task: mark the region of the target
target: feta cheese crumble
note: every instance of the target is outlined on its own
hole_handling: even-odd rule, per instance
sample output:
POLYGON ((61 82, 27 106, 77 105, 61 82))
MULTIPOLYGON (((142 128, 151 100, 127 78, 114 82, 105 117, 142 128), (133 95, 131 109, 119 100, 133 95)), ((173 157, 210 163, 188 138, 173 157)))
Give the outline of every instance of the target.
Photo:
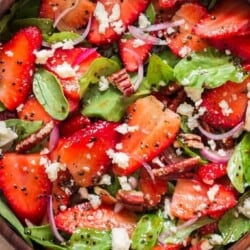
POLYGON ((129 126, 128 124, 124 123, 122 124, 118 126, 117 126, 115 130, 121 134, 124 134, 122 135, 129 133, 129 132, 133 132, 138 131, 139 127, 140 126, 129 126))
POLYGON ((110 159, 112 159, 112 163, 118 165, 118 167, 125 169, 127 167, 128 167, 129 160, 129 156, 126 153, 122 152, 116 152, 112 149, 107 150, 106 152, 110 159))
POLYGON ((16 133, 14 131, 7 127, 5 122, 4 121, 0 121, 0 148, 8 147, 11 146, 12 142, 18 137, 16 133))
POLYGON ((232 112, 233 114, 233 111, 229 106, 227 101, 223 100, 219 103, 219 107, 221 108, 222 114, 225 116, 229 116, 232 112))
POLYGON ((112 231, 112 250, 129 250, 131 242, 131 239, 130 241, 129 236, 127 230, 124 228, 113 228, 112 231))

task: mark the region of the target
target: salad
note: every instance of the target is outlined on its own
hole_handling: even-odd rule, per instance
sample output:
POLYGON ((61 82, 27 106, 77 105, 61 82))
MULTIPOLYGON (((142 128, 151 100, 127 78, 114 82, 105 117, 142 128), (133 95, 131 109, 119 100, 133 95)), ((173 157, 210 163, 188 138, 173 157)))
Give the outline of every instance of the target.
POLYGON ((136 0, 132 1, 104 0, 18 0, 1 2, 0 35, 0 215, 33 249, 45 248, 59 250, 83 249, 122 250, 156 250, 185 249, 194 250, 227 249, 250 232, 250 2, 245 0, 189 0, 136 0), (6 11, 9 2, 12 6, 6 11))

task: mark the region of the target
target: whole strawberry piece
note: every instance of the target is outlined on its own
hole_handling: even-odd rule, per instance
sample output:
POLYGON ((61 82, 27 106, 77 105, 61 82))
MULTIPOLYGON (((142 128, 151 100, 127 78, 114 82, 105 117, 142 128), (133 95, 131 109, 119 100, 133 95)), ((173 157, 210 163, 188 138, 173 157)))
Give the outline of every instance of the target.
POLYGON ((6 153, 0 161, 0 185, 3 193, 9 205, 17 216, 23 221, 27 219, 36 224, 40 222, 44 216, 46 212, 47 197, 51 189, 51 185, 44 168, 40 163, 41 156, 38 154, 23 155, 14 153, 6 153))
POLYGON ((34 51, 40 47, 42 40, 41 33, 39 29, 35 27, 28 27, 21 30, 15 34, 11 40, 4 44, 2 48, 0 48, 0 102, 2 102, 6 108, 10 110, 14 110, 21 104, 25 101, 27 97, 30 92, 32 85, 32 79, 34 70, 35 62, 35 58, 34 51))

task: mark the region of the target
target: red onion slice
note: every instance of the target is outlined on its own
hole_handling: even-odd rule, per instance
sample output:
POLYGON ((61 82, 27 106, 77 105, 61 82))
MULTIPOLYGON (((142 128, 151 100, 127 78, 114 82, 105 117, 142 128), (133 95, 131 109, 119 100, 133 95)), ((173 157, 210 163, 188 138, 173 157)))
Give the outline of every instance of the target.
POLYGON ((135 57, 137 61, 138 65, 138 71, 137 78, 135 82, 133 88, 134 86, 134 91, 136 91, 139 87, 143 79, 144 70, 143 69, 143 64, 141 59, 138 54, 134 51, 130 49, 126 48, 123 50, 126 51, 135 57))
POLYGON ((141 29, 134 26, 128 26, 128 29, 129 31, 135 38, 140 39, 147 43, 155 45, 166 45, 169 43, 165 40, 163 40, 146 33, 141 29))
POLYGON ((58 231, 57 227, 56 226, 54 217, 53 212, 52 199, 52 195, 49 195, 48 200, 47 207, 48 217, 50 225, 52 232, 56 239, 60 242, 65 242, 65 240, 60 234, 58 231))
POLYGON ((242 122, 241 122, 232 129, 231 130, 226 132, 227 133, 217 134, 211 133, 207 131, 204 129, 203 128, 200 124, 198 124, 198 128, 203 135, 210 139, 215 140, 221 140, 231 137, 237 133, 243 128, 244 124, 243 120, 242 122))
POLYGON ((152 180, 152 181, 155 185, 155 177, 152 170, 151 166, 147 163, 146 162, 142 162, 143 167, 145 168, 149 175, 152 180))
POLYGON ((96 51, 96 48, 88 48, 84 50, 75 60, 72 66, 75 67, 75 66, 80 64, 88 57, 96 51))
POLYGON ((52 152, 54 150, 58 143, 60 137, 59 130, 59 129, 57 125, 54 125, 54 127, 50 134, 49 141, 49 147, 48 145, 49 152, 52 152))
POLYGON ((71 11, 75 9, 79 2, 79 0, 76 0, 73 6, 70 7, 66 9, 58 15, 55 19, 54 24, 53 22, 53 27, 56 28, 61 19, 65 16, 71 11))
POLYGON ((229 151, 225 151, 225 156, 220 155, 218 152, 210 150, 206 147, 204 147, 200 152, 203 157, 212 162, 219 163, 227 163, 231 156, 232 152, 231 150, 229 151))
POLYGON ((179 26, 185 23, 185 20, 184 19, 180 19, 182 20, 178 20, 173 22, 165 22, 152 25, 149 26, 145 28, 140 29, 147 32, 159 31, 160 30, 167 29, 167 28, 179 26))

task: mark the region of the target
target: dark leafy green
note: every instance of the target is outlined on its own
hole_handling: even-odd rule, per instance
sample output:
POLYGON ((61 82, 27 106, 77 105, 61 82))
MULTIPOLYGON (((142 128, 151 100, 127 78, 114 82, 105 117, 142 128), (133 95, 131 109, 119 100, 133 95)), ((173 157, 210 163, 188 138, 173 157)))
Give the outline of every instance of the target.
POLYGON ((18 136, 17 141, 20 141, 39 130, 43 126, 43 122, 41 121, 27 121, 19 119, 10 119, 5 121, 6 122, 6 126, 11 128, 12 130, 16 132, 18 136))
POLYGON ((49 114, 55 119, 59 120, 63 120, 68 116, 69 112, 69 106, 67 101, 65 97, 61 86, 56 76, 46 70, 42 69, 38 69, 35 74, 33 82, 33 91, 36 97, 39 102, 44 108, 48 114, 49 114))
POLYGON ((79 229, 74 232, 74 233, 70 239, 70 249, 73 250, 83 250, 81 249, 88 250, 101 250, 99 249, 106 250, 110 250, 111 248, 111 232, 109 231, 93 229, 79 229))
POLYGON ((4 111, 5 109, 4 105, 0 102, 0 112, 4 111))
POLYGON ((224 83, 229 80, 238 83, 242 82, 245 77, 244 71, 238 66, 234 62, 231 56, 222 53, 214 49, 210 48, 205 51, 195 53, 191 53, 191 55, 183 59, 175 66, 174 70, 174 74, 177 80, 181 85, 186 86, 192 86, 198 88, 204 87, 209 88, 214 88, 218 87, 224 83))
POLYGON ((210 10, 211 9, 214 7, 217 1, 218 0, 201 0, 201 1, 206 8, 210 10))
POLYGON ((239 213, 238 212, 237 208, 238 207, 242 205, 247 198, 249 199, 250 197, 250 191, 249 191, 243 195, 240 199, 238 205, 234 208, 233 208, 226 212, 220 220, 218 224, 219 231, 221 232, 223 239, 223 244, 226 245, 230 243, 234 242, 238 240, 246 233, 250 230, 250 219, 239 213))
POLYGON ((159 214, 145 214, 147 215, 143 215, 137 224, 132 236, 132 243, 131 248, 137 250, 151 250, 152 248, 155 244, 158 238, 159 234, 162 229, 163 223, 163 217, 159 214))
POLYGON ((50 36, 46 36, 44 37, 46 42, 51 43, 49 44, 53 44, 59 42, 69 41, 73 41, 78 38, 79 38, 80 35, 76 33, 67 31, 62 31, 64 32, 60 32, 54 33, 50 36))
POLYGON ((150 23, 153 24, 155 22, 155 18, 156 14, 153 4, 151 3, 146 10, 146 11, 145 13, 150 23))

